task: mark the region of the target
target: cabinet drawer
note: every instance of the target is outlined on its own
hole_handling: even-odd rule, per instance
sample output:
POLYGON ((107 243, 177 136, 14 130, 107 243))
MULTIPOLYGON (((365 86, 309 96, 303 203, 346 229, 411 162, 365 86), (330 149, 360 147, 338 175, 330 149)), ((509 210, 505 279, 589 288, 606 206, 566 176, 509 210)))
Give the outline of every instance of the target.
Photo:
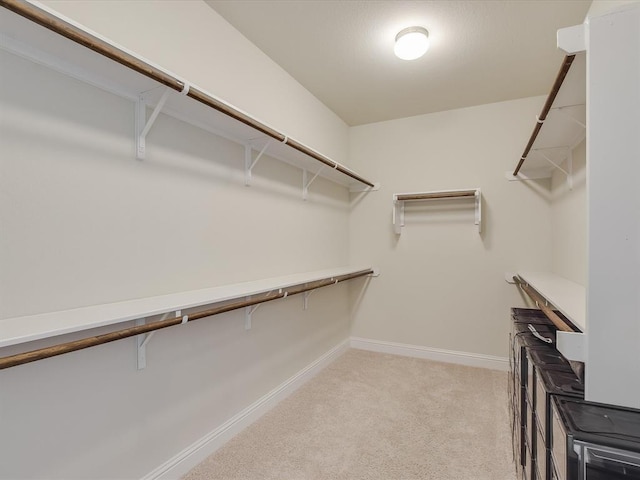
POLYGON ((536 468, 538 476, 541 480, 546 480, 547 476, 547 471, 548 453, 543 436, 539 429, 536 428, 537 439, 535 456, 536 460, 536 468))
POLYGON ((552 402, 552 424, 551 447, 551 454, 556 471, 558 480, 569 480, 566 478, 567 466, 566 462, 567 456, 567 446, 566 433, 561 419, 555 405, 552 402))

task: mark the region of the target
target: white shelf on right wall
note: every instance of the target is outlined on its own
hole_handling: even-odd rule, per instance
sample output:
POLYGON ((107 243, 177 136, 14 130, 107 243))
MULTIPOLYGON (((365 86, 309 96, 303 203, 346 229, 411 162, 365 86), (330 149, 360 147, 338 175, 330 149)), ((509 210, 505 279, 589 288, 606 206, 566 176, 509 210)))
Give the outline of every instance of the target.
POLYGON ((530 272, 526 271, 517 273, 521 278, 531 286, 554 306, 564 315, 577 327, 583 332, 586 332, 586 315, 585 310, 586 302, 585 287, 577 283, 552 273, 544 272, 530 272))
POLYGON ((518 272, 518 276, 527 283, 576 326, 581 332, 557 332, 557 348, 567 359, 584 362, 586 358, 586 336, 587 332, 586 319, 586 290, 584 286, 553 273, 545 272, 518 272))

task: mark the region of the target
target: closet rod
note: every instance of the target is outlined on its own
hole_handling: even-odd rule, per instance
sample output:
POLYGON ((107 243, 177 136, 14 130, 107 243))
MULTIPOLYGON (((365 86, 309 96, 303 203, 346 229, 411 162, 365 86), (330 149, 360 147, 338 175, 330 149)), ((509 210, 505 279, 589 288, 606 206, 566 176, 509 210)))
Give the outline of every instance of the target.
POLYGON ((475 197, 476 193, 476 190, 467 190, 469 191, 447 192, 421 193, 411 194, 401 194, 396 196, 397 201, 401 201, 419 200, 428 199, 450 198, 465 197, 475 197))
POLYGON ((546 101, 540 114, 537 118, 537 123, 521 157, 513 173, 513 177, 517 175, 530 151, 549 112, 575 57, 575 55, 567 55, 564 59, 556 78, 551 91, 548 96, 546 101))
MULTIPOLYGON (((29 3, 25 0, 0 0, 0 5, 46 28, 129 68, 135 71, 179 92, 183 92, 185 88, 185 82, 170 75, 86 32, 29 3)), ((347 168, 333 161, 296 141, 241 112, 221 101, 190 85, 187 95, 193 99, 243 123, 259 131, 344 174, 370 187, 375 185, 347 168)))
MULTIPOLYGON (((178 317, 124 329, 61 344, 0 358, 0 370, 75 351, 158 330, 183 323, 182 317, 178 317)), ((273 295, 265 294, 258 298, 234 302, 199 312, 192 313, 188 315, 187 321, 192 321, 263 303, 342 282, 374 273, 372 269, 367 269, 361 271, 303 284, 297 287, 290 288, 273 295)))
POLYGON ((567 325, 565 321, 560 318, 553 310, 546 305, 546 300, 536 291, 530 286, 522 281, 518 276, 514 276, 513 279, 516 284, 535 302, 540 309, 559 330, 567 332, 575 332, 572 328, 567 325))

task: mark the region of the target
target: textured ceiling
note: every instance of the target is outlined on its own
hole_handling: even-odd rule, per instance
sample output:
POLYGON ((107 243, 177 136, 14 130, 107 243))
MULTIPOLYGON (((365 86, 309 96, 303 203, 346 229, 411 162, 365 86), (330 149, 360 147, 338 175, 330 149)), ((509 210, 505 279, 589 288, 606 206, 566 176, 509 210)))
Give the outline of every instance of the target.
POLYGON ((206 0, 208 4, 347 123, 357 125, 421 114, 548 93, 564 55, 556 47, 556 29, 582 23, 592 0, 431 1, 293 0, 206 0), (430 32, 431 47, 425 56, 415 61, 400 60, 393 55, 394 37, 400 29, 413 25, 425 26, 430 32))

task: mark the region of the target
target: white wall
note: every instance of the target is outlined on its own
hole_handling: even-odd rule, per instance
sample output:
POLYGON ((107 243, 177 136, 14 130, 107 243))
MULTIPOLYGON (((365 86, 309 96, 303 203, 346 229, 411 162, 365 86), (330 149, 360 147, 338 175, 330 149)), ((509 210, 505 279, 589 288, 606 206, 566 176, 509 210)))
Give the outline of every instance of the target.
POLYGON ((587 360, 585 374, 585 396, 587 400, 640 408, 640 274, 640 200, 636 193, 640 173, 638 132, 640 127, 640 43, 637 36, 640 31, 640 4, 590 19, 587 40, 587 103, 588 187, 587 306, 587 360))
POLYGON ((587 253, 587 237, 586 226, 587 222, 586 201, 586 142, 583 142, 573 150, 572 178, 573 186, 569 188, 566 175, 558 170, 554 174, 552 180, 552 202, 551 214, 553 247, 552 256, 552 272, 581 285, 586 285, 587 253))
MULTIPOLYGON (((134 160, 134 106, 128 101, 3 52, 0 97, 0 227, 0 318, 50 311, 344 265, 348 263, 348 192, 320 178, 313 184, 308 202, 301 201, 301 171, 266 157, 254 170, 254 185, 248 189, 243 182, 244 148, 161 114, 147 139, 147 160, 134 160)), ((0 386, 0 478, 140 478, 211 431, 349 336, 348 287, 343 284, 314 293, 308 311, 302 311, 302 298, 295 297, 267 304, 254 314, 252 331, 245 331, 243 312, 231 313, 158 332, 148 346, 146 370, 136 371, 134 338, 1 371, 0 386)), ((336 159, 346 158, 346 126, 201 2, 69 2, 59 5, 64 12, 136 51, 139 46, 146 57, 175 71, 192 64, 194 81, 245 108, 318 149, 327 145, 336 159), (224 47, 237 46, 239 58, 224 54, 222 46, 212 43, 218 35, 226 37, 224 47), (185 59, 180 47, 188 40, 204 40, 185 59)), ((33 342, 23 348, 33 349, 54 341, 33 342)), ((1 350, 2 356, 18 352, 18 346, 1 350)), ((55 341, 74 339, 79 335, 67 335, 55 341)))
POLYGON ((366 168, 374 177, 383 179, 381 191, 362 198, 353 209, 351 219, 351 259, 355 262, 373 258, 383 274, 370 285, 365 296, 354 301, 360 302, 354 318, 353 335, 378 340, 507 357, 508 308, 523 304, 518 289, 505 282, 504 274, 522 269, 543 270, 551 268, 551 235, 549 182, 507 182, 504 173, 513 169, 530 134, 535 116, 544 101, 542 96, 373 124, 351 128, 350 160, 354 168, 366 168), (482 188, 484 233, 480 236, 473 222, 473 202, 459 200, 433 202, 407 208, 406 225, 399 237, 394 234, 391 222, 392 194, 399 193, 476 187, 482 188))

